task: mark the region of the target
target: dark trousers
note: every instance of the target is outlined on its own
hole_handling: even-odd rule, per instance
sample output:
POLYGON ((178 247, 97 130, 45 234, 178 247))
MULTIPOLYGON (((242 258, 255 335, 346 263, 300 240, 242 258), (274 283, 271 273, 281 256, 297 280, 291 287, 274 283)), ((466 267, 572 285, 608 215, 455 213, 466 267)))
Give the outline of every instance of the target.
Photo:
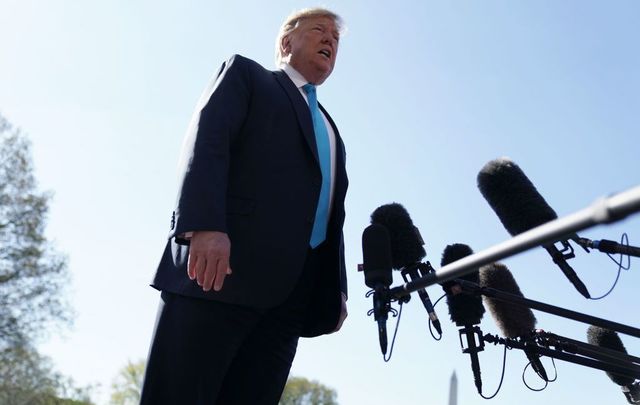
POLYGON ((263 310, 177 295, 163 292, 146 369, 140 405, 230 405, 234 404, 265 405, 277 404, 283 391, 296 350, 304 321, 309 299, 318 275, 318 249, 310 250, 301 276, 296 287, 284 303, 272 309, 263 310))

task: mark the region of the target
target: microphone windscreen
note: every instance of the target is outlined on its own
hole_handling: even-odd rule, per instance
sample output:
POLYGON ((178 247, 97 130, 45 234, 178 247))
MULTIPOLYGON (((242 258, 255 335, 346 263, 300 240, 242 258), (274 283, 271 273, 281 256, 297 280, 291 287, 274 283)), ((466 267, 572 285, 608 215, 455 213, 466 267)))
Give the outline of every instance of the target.
MULTIPOLYGON (((587 337, 588 343, 599 347, 614 350, 626 354, 628 354, 620 338, 616 332, 608 329, 590 325, 587 331, 587 337)), ((605 372, 615 384, 622 386, 627 386, 633 384, 635 380, 633 378, 609 372, 605 372)))
MULTIPOLYGON (((457 326, 461 326, 479 324, 485 312, 481 297, 469 294, 463 293, 452 294, 450 287, 456 284, 454 280, 443 285, 443 289, 447 292, 447 302, 450 318, 457 326)), ((468 245, 462 244, 453 244, 447 246, 443 252, 441 266, 449 264, 474 253, 468 245)), ((478 269, 459 278, 478 284, 479 281, 478 269)))
POLYGON ((377 224, 373 224, 364 229, 362 236, 363 262, 363 270, 365 278, 365 283, 368 287, 373 289, 381 284, 387 287, 391 285, 392 281, 391 255, 390 248, 390 240, 388 232, 384 226, 377 224))
MULTIPOLYGON (((503 335, 508 338, 514 338, 527 335, 535 329, 536 319, 531 309, 525 306, 511 303, 490 297, 484 296, 484 301, 496 324, 503 335)), ((484 266, 480 269, 480 285, 483 287, 491 288, 521 297, 524 297, 512 274, 507 267, 499 263, 495 263, 484 266)))
POLYGON ((547 203, 517 164, 507 158, 499 158, 489 162, 482 168, 477 177, 479 190, 495 212, 506 229, 513 236, 553 220, 557 219, 557 214, 547 203))
POLYGON ((389 232, 391 243, 391 249, 392 265, 394 269, 400 269, 420 261, 426 254, 423 241, 418 230, 414 225, 407 211, 401 204, 395 203, 391 203, 379 207, 371 214, 371 223, 385 226, 389 232))

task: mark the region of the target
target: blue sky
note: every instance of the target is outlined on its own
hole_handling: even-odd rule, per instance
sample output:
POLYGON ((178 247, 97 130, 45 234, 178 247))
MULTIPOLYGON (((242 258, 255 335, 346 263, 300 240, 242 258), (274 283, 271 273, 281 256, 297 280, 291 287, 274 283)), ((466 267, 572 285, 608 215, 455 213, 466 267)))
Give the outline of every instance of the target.
MULTIPOLYGON (((362 276, 354 270, 362 260, 360 237, 374 208, 393 201, 403 203, 426 239, 427 259, 437 268, 445 245, 464 242, 478 252, 509 237, 475 186, 477 173, 487 161, 504 155, 513 158, 561 217, 584 207, 597 198, 640 184, 638 150, 640 131, 640 55, 638 51, 640 4, 634 1, 465 1, 453 2, 419 1, 374 2, 361 0, 323 3, 343 16, 349 29, 342 39, 334 73, 318 91, 318 97, 336 121, 347 148, 350 182, 345 229, 351 312, 341 334, 301 342, 292 373, 318 380, 337 389, 341 405, 366 403, 447 404, 449 377, 457 370, 460 403, 485 403, 475 392, 468 357, 460 352, 456 327, 447 320, 446 304, 435 307, 444 325, 444 338, 437 343, 429 336, 424 309, 414 300, 405 307, 392 361, 384 363, 379 352, 375 323, 365 315, 370 306, 362 276)), ((47 233, 68 256, 73 280, 68 291, 78 315, 73 329, 40 345, 53 358, 60 369, 82 383, 103 383, 99 395, 104 398, 114 374, 127 360, 146 357, 159 295, 147 285, 162 252, 175 196, 177 160, 182 137, 199 94, 224 59, 237 52, 273 69, 274 40, 282 20, 291 10, 317 4, 294 1, 53 1, 0 0, 0 112, 31 136, 40 188, 54 191, 47 233)), ((636 326, 638 268, 623 273, 618 288, 603 301, 586 301, 578 294, 540 248, 505 260, 527 297, 636 326)), ((602 372, 557 361, 559 379, 542 392, 532 393, 520 382, 525 359, 521 352, 509 351, 503 389, 491 403, 623 403, 622 393, 602 372)), ((616 268, 602 253, 580 251, 571 263, 594 296, 606 291, 615 278, 616 268)), ((581 233, 592 239, 617 239, 627 231, 632 245, 640 245, 640 215, 581 233)), ((536 312, 539 328, 584 341, 586 325, 536 312)), ((489 347, 479 355, 486 394, 498 386, 502 348, 489 347)), ((640 346, 634 338, 621 336, 629 352, 638 354, 640 346)), ((498 332, 488 314, 480 325, 485 332, 498 332)), ((439 287, 428 288, 433 300, 442 293, 439 287)))

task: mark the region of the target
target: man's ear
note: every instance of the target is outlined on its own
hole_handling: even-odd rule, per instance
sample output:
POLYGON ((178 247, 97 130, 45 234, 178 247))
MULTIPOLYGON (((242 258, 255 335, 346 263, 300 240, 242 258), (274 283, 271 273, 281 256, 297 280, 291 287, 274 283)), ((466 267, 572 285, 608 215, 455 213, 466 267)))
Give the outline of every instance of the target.
POLYGON ((290 52, 290 40, 288 36, 284 36, 281 41, 280 46, 281 54, 284 56, 288 56, 290 52))

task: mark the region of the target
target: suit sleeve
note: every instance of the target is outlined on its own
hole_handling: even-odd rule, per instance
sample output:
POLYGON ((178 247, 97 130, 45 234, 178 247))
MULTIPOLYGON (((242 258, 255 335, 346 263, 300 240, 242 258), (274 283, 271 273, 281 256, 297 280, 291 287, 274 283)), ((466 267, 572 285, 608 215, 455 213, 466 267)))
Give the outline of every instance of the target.
POLYGON ((227 232, 226 211, 227 188, 231 155, 231 146, 237 139, 247 114, 250 97, 250 83, 247 65, 239 55, 235 55, 222 66, 217 76, 210 84, 203 94, 194 113, 183 147, 181 168, 183 176, 176 209, 173 216, 171 237, 193 231, 214 231, 227 232))

